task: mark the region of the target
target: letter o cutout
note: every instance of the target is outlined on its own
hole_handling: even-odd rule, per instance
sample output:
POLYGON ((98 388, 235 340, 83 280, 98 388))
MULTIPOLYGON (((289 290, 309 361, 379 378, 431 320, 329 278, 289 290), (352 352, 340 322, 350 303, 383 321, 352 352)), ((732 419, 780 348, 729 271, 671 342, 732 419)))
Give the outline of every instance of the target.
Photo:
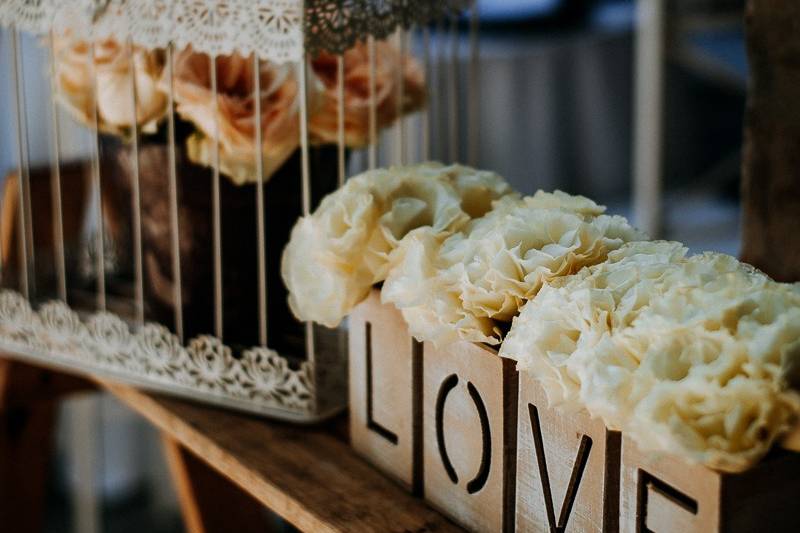
MULTIPOLYGON (((488 414, 484 403, 477 389, 471 382, 467 382, 467 390, 477 410, 481 428, 482 444, 481 462, 476 476, 467 483, 466 487, 468 494, 475 494, 483 488, 488 480, 491 466, 491 431, 488 414)), ((457 387, 459 380, 457 374, 451 374, 442 382, 437 395, 435 410, 436 438, 441 461, 448 476, 454 484, 458 484, 458 476, 448 454, 444 437, 444 409, 446 401, 451 391, 457 387)))

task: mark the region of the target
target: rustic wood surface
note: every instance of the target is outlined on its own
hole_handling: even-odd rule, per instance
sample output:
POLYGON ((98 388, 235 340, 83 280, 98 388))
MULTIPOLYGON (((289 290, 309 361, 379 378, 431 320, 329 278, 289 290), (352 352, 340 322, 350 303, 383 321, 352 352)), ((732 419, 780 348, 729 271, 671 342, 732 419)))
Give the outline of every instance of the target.
POLYGON ((745 126, 742 194, 743 208, 743 259, 781 281, 800 281, 800 149, 800 100, 797 96, 800 82, 800 3, 795 0, 748 0, 746 11, 746 32, 750 77, 745 126))
POLYGON ((457 527, 357 457, 347 443, 333 435, 331 427, 304 427, 267 421, 142 392, 132 387, 101 381, 102 386, 123 402, 150 421, 167 436, 220 472, 274 512, 304 531, 383 531, 458 531, 457 527))
POLYGON ((418 467, 421 460, 421 417, 418 412, 421 407, 420 383, 421 347, 409 334, 403 316, 393 305, 381 305, 379 291, 375 290, 351 313, 349 325, 350 421, 351 444, 355 450, 373 464, 402 483, 406 487, 420 494, 422 480, 418 467))
POLYGON ((190 452, 175 440, 167 436, 162 439, 165 454, 179 501, 187 533, 226 533, 232 531, 239 533, 264 533, 272 531, 266 522, 266 512, 262 504, 190 452))
POLYGON ((515 362, 498 357, 496 351, 479 344, 460 342, 438 348, 426 341, 423 351, 423 390, 424 490, 426 499, 468 529, 483 532, 513 531, 514 509, 517 384, 515 362))
POLYGON ((617 531, 619 514, 620 433, 608 431, 600 419, 592 419, 584 412, 569 415, 549 409, 545 392, 535 379, 523 372, 518 380, 520 389, 518 412, 517 457, 516 524, 519 531, 562 531, 589 532, 617 531))

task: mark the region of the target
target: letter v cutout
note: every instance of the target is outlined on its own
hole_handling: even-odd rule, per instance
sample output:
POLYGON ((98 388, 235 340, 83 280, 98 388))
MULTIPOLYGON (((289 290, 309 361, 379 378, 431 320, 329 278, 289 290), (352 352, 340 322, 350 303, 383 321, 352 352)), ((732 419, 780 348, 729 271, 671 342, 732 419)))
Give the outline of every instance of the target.
POLYGON ((533 434, 539 472, 541 480, 549 526, 551 533, 561 533, 565 532, 567 524, 588 459, 592 444, 592 439, 586 435, 582 436, 571 475, 560 511, 558 522, 556 522, 555 513, 545 453, 541 427, 537 407, 529 403, 529 413, 533 434))

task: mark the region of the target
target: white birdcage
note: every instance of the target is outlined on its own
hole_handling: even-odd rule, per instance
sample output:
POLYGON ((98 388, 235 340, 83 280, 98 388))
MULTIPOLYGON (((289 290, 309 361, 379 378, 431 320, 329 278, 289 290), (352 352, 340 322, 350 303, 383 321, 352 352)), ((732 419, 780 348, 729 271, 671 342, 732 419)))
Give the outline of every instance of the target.
POLYGON ((467 0, 6 0, 0 4, 3 67, 11 102, 0 160, 6 163, 0 223, 2 274, 0 301, 0 349, 16 357, 72 371, 85 372, 220 405, 298 421, 317 421, 345 406, 345 332, 293 321, 280 280, 280 253, 294 222, 357 170, 428 159, 473 160, 476 149, 475 38, 463 43, 457 28, 461 20, 474 37, 476 19, 467 0))

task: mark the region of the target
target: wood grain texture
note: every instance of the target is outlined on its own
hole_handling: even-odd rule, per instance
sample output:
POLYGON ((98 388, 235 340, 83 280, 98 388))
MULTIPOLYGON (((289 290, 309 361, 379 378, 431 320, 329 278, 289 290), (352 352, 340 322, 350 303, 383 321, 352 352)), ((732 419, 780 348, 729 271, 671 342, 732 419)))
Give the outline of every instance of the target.
POLYGON ((381 304, 379 291, 374 290, 367 299, 358 306, 350 316, 349 340, 350 344, 349 361, 350 421, 351 443, 356 451, 381 470, 394 478, 407 488, 419 492, 421 484, 416 463, 421 460, 419 434, 420 418, 417 414, 420 399, 417 395, 421 350, 409 333, 402 315, 394 306, 381 304))
POLYGON ((475 531, 513 531, 513 523, 516 429, 517 377, 513 362, 498 357, 495 351, 478 344, 459 342, 439 348, 425 342, 423 354, 423 414, 425 499, 468 529, 475 531))
POLYGON ((187 533, 226 533, 232 531, 239 533, 266 533, 270 530, 265 521, 266 514, 264 506, 171 438, 167 436, 162 439, 165 454, 177 493, 187 533))
POLYGON ((782 451, 776 451, 750 470, 740 474, 726 474, 717 472, 700 465, 690 464, 677 457, 642 453, 630 439, 622 437, 621 531, 625 533, 652 531, 659 533, 676 533, 711 532, 742 533, 756 531, 767 531, 775 533, 800 531, 800 516, 796 508, 796 498, 800 491, 800 454, 782 451))
POLYGON ((700 465, 690 465, 678 458, 667 456, 657 456, 640 452, 631 439, 623 437, 622 451, 621 530, 626 533, 639 533, 646 526, 651 530, 660 532, 671 531, 720 531, 719 500, 722 476, 700 465), (684 502, 695 503, 687 514, 687 506, 684 502), (648 498, 654 492, 663 497, 648 498), (681 528, 672 530, 671 524, 681 528), (663 506, 672 503, 670 509, 663 506))
POLYGON ((800 3, 795 0, 748 0, 746 11, 746 36, 750 73, 750 82, 745 120, 742 194, 743 210, 743 259, 781 281, 800 281, 800 201, 800 103, 797 97, 800 78, 800 3))
POLYGON ((414 498, 355 455, 346 443, 334 437, 328 427, 302 427, 262 420, 142 392, 130 387, 103 381, 102 386, 165 433, 277 514, 304 531, 402 532, 409 531, 458 531, 452 523, 414 498))
POLYGON ((516 512, 516 523, 519 531, 613 532, 618 530, 619 494, 620 434, 608 431, 600 420, 593 420, 586 413, 566 414, 549 409, 545 392, 530 374, 520 373, 519 383, 516 512))

